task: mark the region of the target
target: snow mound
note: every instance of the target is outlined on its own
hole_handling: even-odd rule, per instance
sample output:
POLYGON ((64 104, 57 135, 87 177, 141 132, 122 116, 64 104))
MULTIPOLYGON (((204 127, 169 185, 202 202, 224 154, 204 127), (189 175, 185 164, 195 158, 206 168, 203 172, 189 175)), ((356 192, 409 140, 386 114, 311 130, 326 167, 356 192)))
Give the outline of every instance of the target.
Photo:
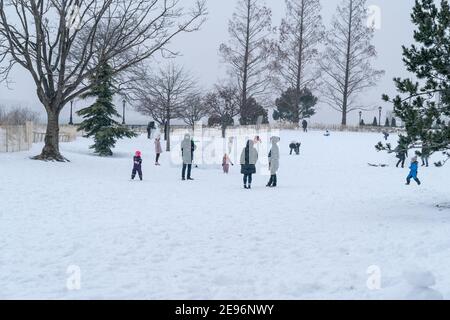
POLYGON ((404 277, 409 287, 409 291, 405 297, 405 299, 410 300, 443 300, 443 295, 439 292, 430 287, 435 286, 436 282, 435 276, 431 272, 427 271, 409 271, 404 273, 404 277))

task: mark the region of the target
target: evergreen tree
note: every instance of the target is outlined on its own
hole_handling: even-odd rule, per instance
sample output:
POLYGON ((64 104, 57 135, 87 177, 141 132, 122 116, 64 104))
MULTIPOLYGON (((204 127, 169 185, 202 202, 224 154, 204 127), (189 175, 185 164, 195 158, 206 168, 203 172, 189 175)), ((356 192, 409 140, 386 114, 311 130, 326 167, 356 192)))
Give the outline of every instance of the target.
POLYGON ((266 109, 264 107, 257 103, 257 101, 253 98, 248 98, 247 101, 246 107, 241 111, 241 115, 240 122, 241 125, 255 125, 259 116, 263 116, 263 120, 262 123, 265 124, 269 123, 268 120, 268 113, 266 109))
POLYGON ((379 125, 377 120, 377 116, 376 118, 375 116, 372 124, 372 126, 378 126, 379 125))
POLYGON ((314 96, 310 90, 306 88, 300 91, 300 95, 301 96, 297 97, 297 91, 295 88, 291 88, 286 91, 282 93, 281 97, 277 99, 275 103, 277 108, 276 110, 280 119, 289 121, 293 123, 298 123, 298 119, 303 118, 309 118, 315 114, 314 106, 317 104, 318 98, 314 96))
MULTIPOLYGON (((414 37, 416 43, 408 47, 403 46, 403 60, 408 71, 415 74, 418 80, 395 78, 394 80, 397 90, 400 94, 391 100, 387 95, 383 95, 383 100, 393 102, 395 115, 403 121, 407 134, 401 134, 399 140, 400 148, 407 149, 426 145, 431 153, 441 151, 447 151, 450 147, 450 127, 444 123, 443 119, 450 116, 450 69, 449 65, 450 57, 450 7, 447 0, 442 0, 439 9, 433 0, 416 0, 411 17, 413 22, 416 26, 414 37)), ((377 147, 378 150, 391 150, 390 144, 385 146, 380 143, 377 147)))
POLYGON ((386 127, 390 127, 391 126, 390 123, 389 119, 387 118, 386 117, 385 126, 386 127))
POLYGON ((396 118, 393 117, 391 123, 391 127, 395 127, 393 128, 397 127, 397 125, 396 118))
POLYGON ((113 154, 111 148, 113 148, 117 140, 125 137, 130 138, 137 136, 134 132, 116 122, 113 118, 120 116, 113 104, 114 89, 113 86, 112 69, 109 64, 105 63, 99 69, 98 73, 89 80, 93 83, 91 90, 82 96, 83 99, 95 97, 96 101, 90 106, 78 111, 77 114, 84 119, 77 130, 85 132, 85 137, 94 137, 94 144, 89 148, 94 149, 94 152, 100 156, 110 156, 113 154))

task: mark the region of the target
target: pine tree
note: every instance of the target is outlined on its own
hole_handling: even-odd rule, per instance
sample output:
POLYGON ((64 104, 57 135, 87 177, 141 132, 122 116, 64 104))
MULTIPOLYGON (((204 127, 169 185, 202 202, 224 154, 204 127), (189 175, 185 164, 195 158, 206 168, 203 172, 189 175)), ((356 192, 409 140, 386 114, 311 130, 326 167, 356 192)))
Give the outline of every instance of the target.
POLYGON ((390 123, 389 119, 387 118, 386 117, 385 126, 386 127, 390 127, 391 126, 390 123))
POLYGON ((395 127, 393 128, 397 127, 397 122, 395 118, 392 118, 391 125, 391 127, 395 127))
MULTIPOLYGON (((397 78, 393 80, 399 93, 392 101, 387 95, 383 95, 383 100, 393 102, 395 115, 405 124, 406 134, 401 134, 399 140, 400 148, 407 149, 415 147, 428 146, 431 153, 450 149, 450 127, 444 123, 444 118, 450 117, 450 69, 449 65, 450 57, 450 36, 450 7, 447 0, 442 0, 439 9, 433 0, 416 0, 411 17, 413 22, 416 26, 414 37, 416 43, 408 47, 403 46, 403 60, 408 71, 415 74, 418 80, 397 78)), ((378 150, 391 150, 390 145, 385 146, 380 143, 377 147, 378 150)))
POLYGON ((284 92, 283 92, 281 97, 277 99, 275 103, 277 108, 278 115, 282 120, 286 120, 298 124, 299 115, 302 119, 309 118, 315 114, 314 106, 317 104, 318 98, 314 96, 310 90, 306 88, 300 91, 300 97, 297 96, 297 91, 295 88, 291 88, 284 92))
POLYGON ((372 124, 374 126, 378 126, 379 125, 377 120, 377 116, 376 118, 375 116, 372 124))
POLYGON ((263 125, 268 123, 268 113, 266 109, 262 106, 253 98, 248 98, 246 106, 241 114, 240 123, 242 125, 254 125, 257 123, 258 117, 262 116, 263 118, 263 122, 262 120, 263 125))
POLYGON ((111 148, 113 148, 117 140, 125 137, 130 138, 137 136, 134 132, 116 122, 113 118, 120 116, 113 103, 114 90, 113 85, 112 69, 109 64, 105 63, 99 69, 98 73, 90 80, 93 84, 92 89, 81 97, 84 99, 95 97, 96 101, 90 106, 78 111, 77 114, 84 119, 77 130, 85 132, 85 137, 94 137, 94 144, 89 148, 94 149, 94 152, 100 156, 110 156, 113 154, 111 148))

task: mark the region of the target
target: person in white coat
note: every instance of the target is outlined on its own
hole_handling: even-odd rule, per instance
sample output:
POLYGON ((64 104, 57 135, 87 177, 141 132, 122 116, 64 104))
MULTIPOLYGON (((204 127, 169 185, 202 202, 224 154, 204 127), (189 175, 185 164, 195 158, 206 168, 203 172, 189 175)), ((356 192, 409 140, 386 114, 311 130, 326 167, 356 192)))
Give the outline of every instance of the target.
POLYGON ((181 144, 182 157, 183 161, 182 176, 182 180, 186 180, 186 169, 187 171, 187 180, 195 180, 191 178, 191 173, 193 158, 193 154, 196 148, 195 144, 194 143, 189 134, 186 134, 181 144))
POLYGON ((281 139, 278 137, 272 137, 271 140, 272 145, 269 154, 268 159, 269 157, 269 168, 271 176, 269 181, 267 185, 267 187, 276 187, 277 185, 277 172, 279 168, 279 163, 280 155, 279 150, 278 143, 281 139))

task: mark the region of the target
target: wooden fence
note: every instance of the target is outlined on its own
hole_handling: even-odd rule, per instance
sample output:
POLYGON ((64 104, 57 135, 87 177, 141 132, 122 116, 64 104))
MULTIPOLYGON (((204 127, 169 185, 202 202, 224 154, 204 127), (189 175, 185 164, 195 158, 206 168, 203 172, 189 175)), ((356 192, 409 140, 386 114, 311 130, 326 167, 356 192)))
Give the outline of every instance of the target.
POLYGON ((28 122, 24 125, 0 125, 0 152, 15 152, 26 151, 30 149, 32 145, 33 141, 33 122, 28 122))
MULTIPOLYGON (((45 132, 45 126, 35 125, 31 122, 28 122, 24 125, 0 125, 0 152, 14 152, 27 151, 31 149, 33 143, 39 143, 44 142, 46 133, 45 132)), ((60 126, 59 142, 71 142, 77 139, 77 129, 73 126, 60 126)))

